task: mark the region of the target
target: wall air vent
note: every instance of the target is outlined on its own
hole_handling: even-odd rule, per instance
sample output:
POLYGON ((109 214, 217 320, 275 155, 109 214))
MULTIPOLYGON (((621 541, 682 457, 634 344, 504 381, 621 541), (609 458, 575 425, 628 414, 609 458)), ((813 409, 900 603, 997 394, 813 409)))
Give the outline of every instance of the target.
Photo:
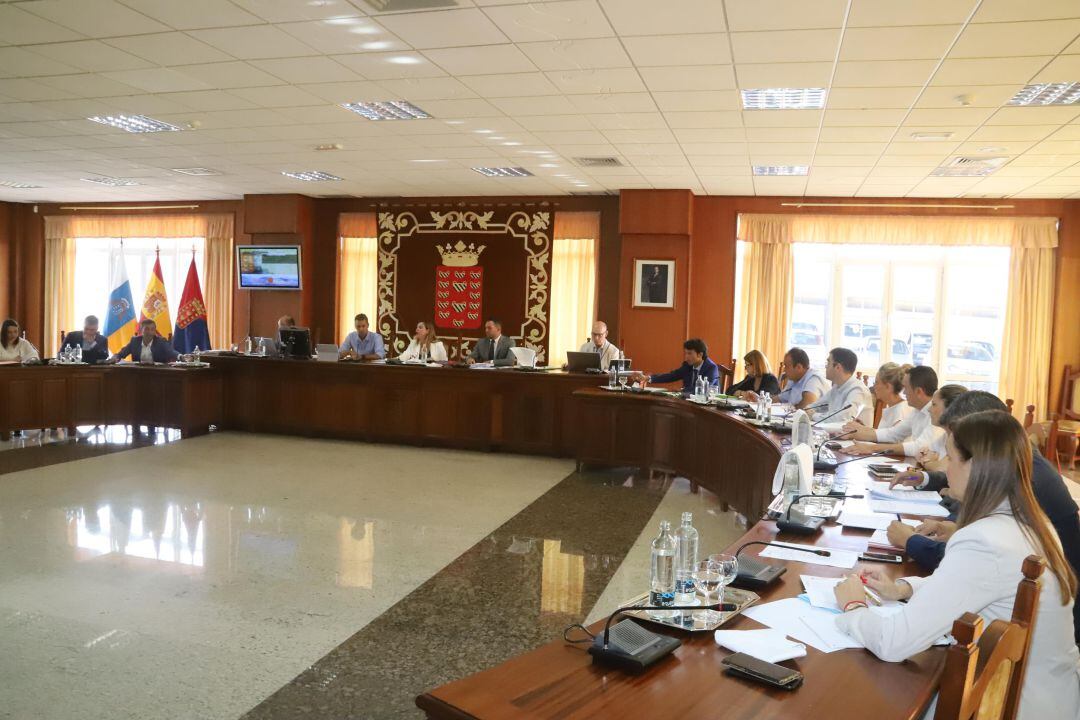
POLYGON ((941 177, 983 177, 991 174, 1008 162, 1009 158, 1000 156, 992 157, 958 156, 950 159, 931 172, 930 176, 941 177))
POLYGON ((616 157, 577 157, 572 159, 578 166, 585 167, 622 167, 623 163, 616 157))

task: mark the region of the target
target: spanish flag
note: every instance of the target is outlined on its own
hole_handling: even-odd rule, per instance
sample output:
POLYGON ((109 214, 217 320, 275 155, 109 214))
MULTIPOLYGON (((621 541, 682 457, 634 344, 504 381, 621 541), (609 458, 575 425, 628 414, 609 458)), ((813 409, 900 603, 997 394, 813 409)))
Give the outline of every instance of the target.
POLYGON ((163 332, 168 333, 172 327, 172 325, 159 257, 157 257, 146 291, 139 320, 141 322, 148 319, 153 321, 157 324, 158 334, 164 337, 163 332))
POLYGON ((127 345, 136 332, 137 325, 130 285, 127 274, 122 244, 118 252, 116 249, 111 250, 110 275, 109 281, 110 292, 103 334, 107 337, 110 352, 115 354, 127 345))

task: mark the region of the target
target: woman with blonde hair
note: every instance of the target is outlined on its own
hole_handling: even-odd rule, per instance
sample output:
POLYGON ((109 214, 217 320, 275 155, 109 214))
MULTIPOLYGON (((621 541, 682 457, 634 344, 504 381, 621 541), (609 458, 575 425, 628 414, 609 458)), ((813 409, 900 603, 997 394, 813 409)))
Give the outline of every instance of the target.
POLYGON ((757 350, 751 350, 744 357, 745 378, 739 383, 728 389, 728 394, 743 398, 748 392, 758 394, 768 392, 772 396, 777 396, 780 392, 779 383, 775 375, 771 373, 770 365, 764 354, 757 350))
POLYGON ((883 404, 883 409, 880 421, 877 427, 881 429, 889 428, 897 425, 915 410, 902 397, 903 385, 903 376, 912 366, 889 362, 882 365, 877 372, 872 390, 875 399, 883 404))
POLYGON ((435 362, 446 362, 448 358, 444 345, 437 337, 434 324, 428 321, 419 321, 416 327, 415 334, 409 346, 398 358, 403 361, 417 360, 435 362))
POLYGON ((950 632, 953 622, 966 612, 978 613, 987 624, 998 619, 1010 621, 1024 560, 1029 554, 1043 557, 1046 563, 1017 717, 1021 720, 1074 719, 1080 717, 1080 653, 1074 640, 1073 607, 1078 581, 1065 557, 1058 536, 1033 494, 1031 448, 1021 424, 1007 412, 996 410, 973 413, 951 426, 947 438, 947 474, 950 490, 963 499, 956 532, 949 538, 942 562, 930 576, 892 580, 878 568, 867 567, 838 584, 834 593, 843 612, 836 626, 861 642, 868 650, 886 662, 901 662, 929 648, 935 641, 950 632), (884 615, 867 609, 864 584, 888 600, 908 600, 896 613, 884 615))

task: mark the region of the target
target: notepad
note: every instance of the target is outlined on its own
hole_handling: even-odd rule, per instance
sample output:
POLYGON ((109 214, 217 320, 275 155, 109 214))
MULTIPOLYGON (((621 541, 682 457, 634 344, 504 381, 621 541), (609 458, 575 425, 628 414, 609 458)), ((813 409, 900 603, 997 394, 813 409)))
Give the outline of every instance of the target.
POLYGON ((922 502, 912 502, 871 498, 869 504, 872 511, 876 513, 903 514, 920 516, 943 517, 949 517, 949 511, 941 505, 922 502))
POLYGON ((769 546, 759 553, 760 557, 811 564, 816 564, 839 568, 853 568, 858 560, 859 551, 830 548, 820 548, 815 546, 792 543, 778 543, 769 546), (797 548, 804 548, 810 550, 826 550, 831 554, 827 557, 799 550, 797 548), (777 544, 784 546, 778 548, 777 544))
POLYGON ((715 630, 714 637, 717 644, 735 652, 744 653, 767 662, 776 663, 787 660, 806 656, 806 645, 789 639, 782 630, 770 629, 761 630, 715 630))
POLYGON ((888 483, 878 482, 872 482, 868 488, 869 494, 872 499, 894 500, 905 502, 918 502, 932 504, 939 504, 941 500, 941 495, 935 491, 917 490, 900 486, 890 489, 888 483))
MULTIPOLYGON (((806 592, 807 601, 813 606, 839 613, 841 610, 835 598, 835 587, 846 578, 840 577, 827 577, 800 575, 800 579, 806 592)), ((874 593, 874 599, 879 602, 881 607, 885 607, 901 604, 897 601, 884 600, 874 593)))

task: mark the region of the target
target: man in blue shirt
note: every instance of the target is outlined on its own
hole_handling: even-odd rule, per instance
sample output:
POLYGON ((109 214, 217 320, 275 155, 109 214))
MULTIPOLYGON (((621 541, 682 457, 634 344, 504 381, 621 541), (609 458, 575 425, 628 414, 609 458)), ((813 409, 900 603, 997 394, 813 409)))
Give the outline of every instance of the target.
MULTIPOLYGON (((779 402, 791 405, 796 408, 804 408, 817 402, 828 390, 828 382, 816 371, 811 369, 808 354, 801 348, 793 347, 784 356, 784 367, 787 383, 775 399, 779 402)), ((752 402, 757 400, 756 396, 746 398, 752 402)))
POLYGON ((380 334, 368 332, 369 322, 367 316, 362 313, 355 316, 354 322, 356 330, 349 334, 339 348, 339 360, 355 359, 365 361, 385 359, 385 349, 383 339, 380 334))
POLYGON ((719 379, 719 373, 717 365, 707 357, 707 347, 704 341, 695 337, 684 342, 684 362, 679 368, 667 373, 647 375, 639 373, 634 377, 639 381, 645 381, 659 384, 681 381, 683 385, 682 389, 683 393, 693 393, 698 378, 703 377, 711 384, 717 384, 719 379))

